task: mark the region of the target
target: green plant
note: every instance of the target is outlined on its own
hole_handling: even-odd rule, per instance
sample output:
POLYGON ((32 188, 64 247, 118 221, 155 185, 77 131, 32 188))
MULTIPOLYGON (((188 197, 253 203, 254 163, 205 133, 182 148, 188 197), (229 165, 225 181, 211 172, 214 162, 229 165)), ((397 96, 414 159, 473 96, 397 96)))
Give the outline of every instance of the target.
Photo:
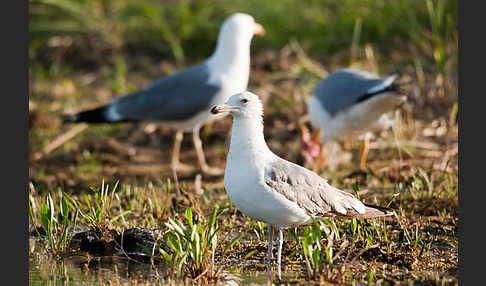
MULTIPOLYGON (((71 225, 75 225, 77 220, 78 214, 77 210, 70 209, 68 201, 63 196, 61 199, 59 205, 59 214, 56 218, 56 211, 54 202, 50 193, 45 197, 45 203, 41 203, 38 214, 38 218, 45 232, 47 239, 46 249, 49 254, 59 260, 65 252, 69 244, 69 230, 71 225)), ((29 199, 29 216, 33 222, 34 221, 35 213, 34 211, 35 207, 35 202, 33 199, 29 199)))
POLYGON ((265 238, 265 230, 266 224, 265 222, 257 221, 253 221, 256 223, 257 227, 258 228, 254 228, 254 231, 259 241, 260 240, 264 240, 265 238))
POLYGON ((78 211, 81 216, 87 224, 98 227, 103 228, 107 227, 107 219, 109 216, 107 213, 111 205, 112 200, 113 202, 114 195, 118 185, 118 180, 114 185, 110 193, 108 184, 105 184, 103 179, 101 186, 98 190, 90 189, 94 192, 94 196, 92 199, 86 194, 83 195, 84 201, 84 207, 88 209, 86 213, 83 212, 83 203, 74 199, 66 193, 64 193, 63 200, 65 196, 69 200, 65 201, 70 205, 72 209, 78 211))
POLYGON ((174 270, 176 277, 180 275, 183 270, 182 267, 186 267, 185 271, 193 278, 197 277, 204 274, 209 270, 211 270, 207 276, 212 277, 217 274, 214 270, 214 255, 218 240, 217 232, 219 231, 219 227, 216 222, 217 217, 223 212, 216 207, 212 212, 208 221, 201 218, 194 222, 191 208, 186 208, 185 217, 188 225, 186 227, 180 220, 169 218, 165 225, 169 231, 165 234, 165 238, 173 253, 171 256, 168 251, 161 248, 159 250, 161 254, 166 261, 174 270))
POLYGON ((444 74, 446 62, 449 56, 446 51, 446 46, 445 45, 448 31, 445 23, 446 19, 446 8, 447 0, 439 0, 435 1, 431 0, 427 0, 425 1, 429 18, 432 35, 433 55, 435 61, 439 71, 444 74))
POLYGON ((301 237, 301 244, 303 249, 304 257, 306 262, 307 276, 315 279, 322 271, 329 277, 333 267, 333 242, 335 238, 335 231, 327 226, 326 223, 321 223, 313 219, 313 225, 305 227, 304 231, 301 237), (323 233, 324 233, 327 241, 327 245, 322 242, 323 233))

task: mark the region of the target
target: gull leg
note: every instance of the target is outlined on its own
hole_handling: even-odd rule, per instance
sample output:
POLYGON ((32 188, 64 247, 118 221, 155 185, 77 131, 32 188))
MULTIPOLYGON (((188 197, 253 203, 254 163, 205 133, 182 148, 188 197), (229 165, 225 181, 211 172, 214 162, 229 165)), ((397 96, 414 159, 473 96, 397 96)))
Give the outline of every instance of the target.
POLYGON ((359 168, 362 170, 364 170, 366 166, 366 161, 369 150, 370 145, 369 138, 365 137, 364 142, 363 140, 363 145, 361 157, 359 168))
POLYGON ((272 250, 274 234, 273 227, 270 225, 269 224, 267 228, 268 234, 268 243, 269 241, 268 248, 268 253, 269 261, 273 259, 273 254, 272 250))
POLYGON ((179 157, 181 144, 183 137, 183 131, 182 129, 178 129, 175 136, 173 148, 172 155, 171 165, 173 169, 177 169, 177 167, 179 163, 179 157))
POLYGON ((278 275, 278 279, 281 280, 281 255, 283 243, 283 234, 282 227, 279 227, 279 241, 278 248, 277 259, 278 275))
POLYGON ((320 139, 322 134, 322 130, 320 128, 317 133, 314 136, 313 140, 315 144, 319 144, 320 143, 320 139))
POLYGON ((273 227, 269 224, 267 229, 268 233, 268 250, 267 269, 268 278, 271 282, 272 278, 271 268, 271 264, 273 257, 272 249, 273 243, 273 227))
MULTIPOLYGON (((313 171, 317 173, 319 172, 321 167, 325 167, 326 166, 325 153, 325 144, 323 144, 319 149, 319 153, 317 158, 315 162, 313 167, 313 171)), ((314 135, 313 142, 317 145, 319 146, 320 144, 320 139, 322 134, 322 130, 320 128, 317 133, 314 135)))
POLYGON ((224 170, 217 168, 211 167, 207 164, 202 146, 202 142, 199 136, 200 126, 198 126, 193 129, 193 140, 197 155, 202 171, 207 174, 216 176, 224 174, 224 170))
POLYGON ((319 166, 321 163, 321 154, 323 146, 320 146, 320 138, 323 130, 319 129, 318 130, 314 135, 313 138, 314 145, 315 144, 320 147, 319 149, 319 153, 315 161, 314 160, 313 171, 317 173, 319 170, 319 166))
POLYGON ((171 165, 172 170, 175 171, 179 170, 180 171, 191 171, 193 168, 187 165, 180 163, 179 160, 181 145, 181 144, 183 137, 183 131, 182 129, 178 129, 175 136, 172 154, 171 165))
POLYGON ((326 165, 326 160, 325 156, 326 152, 326 145, 322 145, 320 148, 318 157, 314 164, 313 171, 317 173, 320 171, 321 167, 325 167, 326 165))

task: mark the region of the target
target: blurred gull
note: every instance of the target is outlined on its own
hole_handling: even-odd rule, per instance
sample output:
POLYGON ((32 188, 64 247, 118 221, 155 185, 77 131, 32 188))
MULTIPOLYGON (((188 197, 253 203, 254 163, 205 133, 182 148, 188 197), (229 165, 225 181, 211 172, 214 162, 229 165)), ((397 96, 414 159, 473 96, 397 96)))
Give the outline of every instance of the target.
MULTIPOLYGON (((369 148, 369 140, 374 131, 384 130, 394 124, 393 110, 406 100, 406 96, 400 95, 399 86, 395 83, 396 75, 381 77, 375 74, 360 70, 352 69, 341 69, 331 74, 317 84, 311 97, 308 106, 309 117, 312 125, 320 130, 314 138, 315 143, 323 144, 332 139, 337 139, 347 135, 362 136, 364 140, 360 163, 360 168, 364 169, 369 148)), ((324 148, 322 146, 314 170, 318 169, 324 155, 324 148)))
POLYGON ((107 105, 95 109, 82 112, 69 116, 66 121, 96 123, 104 122, 155 121, 177 129, 173 149, 171 165, 174 170, 180 169, 179 156, 181 143, 184 131, 192 131, 194 144, 202 171, 208 174, 215 175, 222 174, 224 170, 210 167, 207 165, 199 134, 200 129, 205 123, 223 116, 211 116, 209 112, 211 106, 225 102, 233 94, 246 90, 249 77, 250 61, 250 45, 253 35, 263 35, 265 31, 261 25, 255 22, 252 16, 246 14, 238 13, 226 19, 222 24, 219 34, 216 48, 212 56, 204 62, 166 77, 161 78, 142 90, 114 99, 107 105))
POLYGON ((294 227, 311 223, 313 218, 317 219, 327 217, 367 218, 391 215, 394 212, 389 209, 364 204, 349 193, 333 187, 325 180, 312 171, 283 159, 274 154, 266 144, 263 133, 263 105, 257 96, 249 91, 232 95, 224 105, 217 105, 211 109, 212 114, 231 113, 233 118, 232 134, 224 178, 224 184, 229 197, 238 210, 256 220, 268 223, 268 271, 271 279, 271 269, 273 229, 277 228, 279 232, 277 263, 279 280, 281 277, 281 255, 283 239, 282 228, 287 227, 294 227))

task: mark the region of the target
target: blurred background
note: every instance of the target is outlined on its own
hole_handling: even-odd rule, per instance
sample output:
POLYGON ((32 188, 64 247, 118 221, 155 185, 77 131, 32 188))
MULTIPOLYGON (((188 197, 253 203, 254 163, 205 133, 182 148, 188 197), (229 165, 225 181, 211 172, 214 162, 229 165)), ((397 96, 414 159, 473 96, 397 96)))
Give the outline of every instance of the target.
MULTIPOLYGON (((130 180, 141 178, 159 178, 164 175, 169 161, 173 131, 146 124, 93 125, 58 147, 52 148, 54 139, 74 127, 62 125, 60 115, 98 106, 113 98, 144 87, 157 78, 202 61, 213 53, 220 24, 225 18, 236 12, 249 13, 266 28, 266 36, 252 39, 252 57, 249 89, 262 97, 265 103, 265 131, 270 146, 278 155, 305 165, 301 152, 302 146, 297 120, 306 113, 306 103, 316 83, 335 69, 352 66, 385 75, 399 74, 399 82, 405 83, 409 101, 400 111, 402 125, 374 146, 389 146, 379 152, 371 150, 370 165, 382 163, 396 155, 399 148, 400 159, 414 159, 423 164, 426 160, 418 155, 422 149, 432 156, 439 156, 456 145, 457 81, 457 0, 416 0, 400 1, 378 0, 292 0, 270 1, 244 0, 225 1, 217 0, 164 0, 30 0, 29 101, 30 179, 36 183, 71 186, 97 184, 100 178, 130 180)), ((205 127, 202 137, 210 165, 224 164, 231 119, 225 119, 205 127)), ((181 161, 197 161, 190 141, 187 137, 183 143, 181 161)), ((353 157, 360 146, 351 140, 344 144, 353 157)), ((451 160, 456 160, 457 151, 451 151, 451 160)), ((352 166, 349 160, 341 162, 342 166, 352 166)))

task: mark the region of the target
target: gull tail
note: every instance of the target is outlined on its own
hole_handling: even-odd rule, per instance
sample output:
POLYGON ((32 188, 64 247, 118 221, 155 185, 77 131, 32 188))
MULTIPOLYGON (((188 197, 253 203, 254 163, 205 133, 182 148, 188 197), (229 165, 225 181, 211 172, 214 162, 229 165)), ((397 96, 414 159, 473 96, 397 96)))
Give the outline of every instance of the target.
POLYGON ((394 94, 400 95, 404 94, 404 91, 401 85, 397 83, 391 83, 391 84, 380 89, 374 90, 365 94, 358 98, 357 102, 361 102, 366 100, 376 95, 381 94, 387 92, 391 92, 394 94))
POLYGON ((338 191, 333 196, 329 196, 327 201, 331 207, 331 211, 325 214, 328 216, 333 217, 360 218, 370 218, 393 215, 395 213, 393 209, 389 208, 372 205, 362 202, 351 193, 332 187, 333 190, 338 191), (332 199, 337 198, 339 199, 332 199))
POLYGON ((78 123, 82 122, 91 123, 104 123, 127 122, 134 122, 139 120, 125 118, 116 112, 115 106, 113 104, 109 104, 104 106, 70 115, 63 115, 63 123, 78 123))
POLYGON ((63 118, 63 122, 66 123, 78 123, 80 122, 93 123, 114 122, 111 120, 106 116, 107 112, 107 106, 102 106, 104 107, 101 107, 85 111, 74 114, 68 115, 64 115, 63 118))
POLYGON ((395 213, 393 209, 389 208, 372 205, 368 204, 364 204, 365 208, 365 212, 361 214, 356 212, 349 215, 354 218, 371 218, 385 216, 390 216, 394 214, 395 213))

